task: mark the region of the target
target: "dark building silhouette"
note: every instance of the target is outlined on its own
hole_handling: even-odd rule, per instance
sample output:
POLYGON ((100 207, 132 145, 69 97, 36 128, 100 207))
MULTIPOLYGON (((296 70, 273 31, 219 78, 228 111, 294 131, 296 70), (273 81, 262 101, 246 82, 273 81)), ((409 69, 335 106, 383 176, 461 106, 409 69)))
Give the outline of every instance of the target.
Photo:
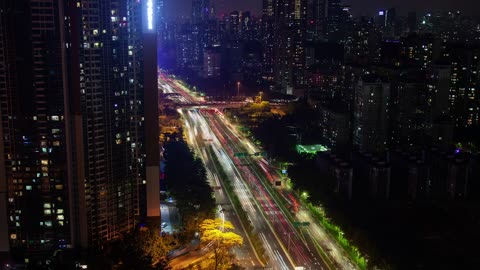
POLYGON ((354 145, 358 146, 361 151, 376 152, 380 152, 384 151, 387 145, 388 135, 388 130, 387 125, 389 117, 388 111, 390 108, 390 84, 386 82, 376 75, 365 75, 359 82, 355 90, 354 112, 353 131, 353 141, 354 145))
POLYGON ((326 5, 325 0, 307 0, 307 4, 306 11, 307 9, 306 22, 306 35, 305 37, 308 42, 318 41, 324 38, 325 34, 326 18, 326 5))

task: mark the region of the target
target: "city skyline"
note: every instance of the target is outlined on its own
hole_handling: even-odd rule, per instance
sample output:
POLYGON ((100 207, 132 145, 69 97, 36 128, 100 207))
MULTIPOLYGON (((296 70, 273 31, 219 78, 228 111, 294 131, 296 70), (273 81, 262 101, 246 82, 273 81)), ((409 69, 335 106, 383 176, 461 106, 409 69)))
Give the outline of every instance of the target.
POLYGON ((480 203, 480 18, 455 9, 476 10, 476 3, 439 1, 427 3, 410 1, 274 0, 250 1, 202 0, 174 1, 170 0, 0 0, 0 270, 61 270, 270 269, 276 270, 473 269, 478 265, 480 203), (432 7, 442 12, 410 12, 432 7))
MULTIPOLYGON (((473 0, 461 0, 457 1, 453 4, 451 0, 440 0, 436 1, 434 6, 425 1, 407 0, 367 0, 363 1, 359 0, 343 0, 343 4, 351 5, 353 15, 358 16, 373 16, 380 10, 388 8, 398 8, 400 12, 406 14, 412 11, 421 13, 441 11, 452 11, 459 10, 467 14, 480 16, 480 3, 473 0)), ((241 1, 221 0, 214 0, 213 3, 219 7, 215 12, 217 16, 222 15, 227 15, 231 12, 236 10, 241 11, 250 11, 256 16, 260 16, 262 11, 262 0, 245 0, 241 1)), ((167 13, 166 18, 174 18, 183 16, 187 17, 191 16, 191 4, 189 0, 165 0, 165 6, 167 13)))

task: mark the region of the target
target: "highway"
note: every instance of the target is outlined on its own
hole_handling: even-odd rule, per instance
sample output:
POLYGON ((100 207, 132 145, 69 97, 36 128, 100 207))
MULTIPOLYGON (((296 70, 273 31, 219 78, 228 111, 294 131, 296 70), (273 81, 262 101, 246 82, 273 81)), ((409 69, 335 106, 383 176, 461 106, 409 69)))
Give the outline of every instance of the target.
MULTIPOLYGON (((267 265, 275 269, 293 269, 293 264, 287 260, 288 256, 283 247, 269 226, 269 224, 263 215, 261 210, 255 202, 248 187, 245 185, 241 175, 234 165, 217 137, 213 133, 204 116, 200 113, 200 109, 185 109, 180 112, 184 118, 189 141, 191 141, 204 160, 208 171, 215 172, 220 169, 215 166, 212 154, 217 159, 222 168, 221 168, 232 181, 235 193, 253 224, 255 229, 259 232, 260 237, 264 242, 268 256, 271 259, 267 265)), ((217 177, 214 177, 214 181, 213 186, 220 186, 222 180, 218 178, 219 173, 216 173, 217 177)))
MULTIPOLYGON (((321 270, 330 269, 357 269, 330 235, 315 220, 295 195, 274 187, 275 180, 280 178, 278 170, 273 168, 263 157, 253 155, 262 151, 247 139, 222 115, 221 111, 206 105, 194 108, 183 108, 179 110, 185 122, 185 128, 189 142, 205 163, 212 186, 217 187, 215 195, 220 205, 231 205, 223 192, 219 170, 223 170, 231 181, 236 195, 240 199, 243 208, 264 245, 269 261, 266 267, 273 269, 294 269, 298 267, 321 270), (295 227, 299 222, 308 222, 309 226, 295 227), (217 168, 212 159, 216 159, 222 168, 217 168), (249 153, 243 157, 239 157, 237 153, 249 153), (330 266, 324 262, 326 258, 332 262, 330 266)), ((201 99, 192 95, 178 82, 169 78, 161 77, 161 85, 166 93, 175 93, 181 97, 177 102, 184 103, 202 103, 201 99)), ((251 249, 247 249, 240 260, 242 266, 252 258, 256 257, 251 249)), ((237 220, 234 225, 239 229, 240 224, 237 220)), ((252 259, 252 265, 260 261, 252 259)), ((234 219, 238 219, 234 214, 234 219)))

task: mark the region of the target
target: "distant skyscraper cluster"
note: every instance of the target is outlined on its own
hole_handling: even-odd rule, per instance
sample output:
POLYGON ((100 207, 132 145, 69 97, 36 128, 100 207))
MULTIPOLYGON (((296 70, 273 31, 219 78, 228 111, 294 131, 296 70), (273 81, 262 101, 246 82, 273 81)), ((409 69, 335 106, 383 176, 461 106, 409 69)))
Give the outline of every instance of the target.
MULTIPOLYGON (((167 68, 174 69, 191 77, 201 77, 221 80, 225 83, 243 81, 278 92, 311 98, 322 97, 318 101, 325 104, 334 99, 343 103, 342 108, 347 108, 352 116, 357 112, 351 111, 360 106, 354 106, 358 81, 366 75, 373 74, 390 88, 388 98, 384 99, 388 106, 380 105, 388 111, 387 122, 406 121, 405 114, 393 115, 405 108, 396 108, 402 102, 398 100, 400 90, 415 95, 420 91, 403 89, 413 87, 429 92, 421 95, 427 103, 418 102, 418 110, 425 113, 424 122, 419 126, 431 131, 440 113, 449 116, 454 127, 478 126, 480 114, 478 89, 478 43, 480 39, 479 21, 456 12, 419 14, 411 12, 404 16, 397 13, 395 8, 382 9, 373 17, 354 18, 351 14, 351 8, 338 0, 263 0, 262 16, 255 17, 248 11, 233 11, 220 17, 214 17, 214 2, 203 0, 192 0, 192 20, 165 23, 162 34, 161 59, 165 60, 167 68), (327 70, 321 67, 329 66, 327 74, 322 73, 327 70), (439 72, 446 78, 434 76, 439 72), (329 77, 335 81, 323 81, 329 77)), ((400 123, 392 131, 384 131, 386 143, 406 139, 396 129, 400 127, 408 128, 411 124, 400 123)))
MULTIPOLYGON (((214 10, 213 2, 192 1, 193 12, 191 21, 170 22, 162 49, 163 59, 170 59, 168 68, 197 82, 204 81, 213 88, 220 86, 228 94, 235 96, 237 81, 260 90, 268 90, 305 98, 318 111, 319 140, 335 151, 345 152, 354 151, 382 156, 398 148, 417 153, 433 147, 447 152, 456 143, 469 136, 464 130, 480 126, 480 95, 478 95, 480 79, 480 21, 456 11, 439 13, 415 13, 401 14, 394 8, 382 8, 372 17, 352 17, 350 6, 343 4, 341 0, 263 0, 262 13, 257 17, 246 11, 235 11, 215 17, 209 10, 214 10)), ((386 175, 390 164, 384 161, 382 172, 386 175)), ((425 157, 419 161, 428 164, 425 157)))
POLYGON ((158 195, 152 194, 146 195, 146 186, 157 188, 159 173, 155 174, 155 164, 158 168, 158 136, 153 134, 158 127, 157 112, 156 16, 162 2, 129 0, 86 0, 70 1, 36 0, 25 1, 7 0, 0 3, 0 136, 0 252, 15 251, 16 255, 28 257, 45 254, 56 249, 97 247, 131 229, 149 216, 160 216, 149 204, 159 207, 158 195), (153 121, 146 115, 147 111, 153 113, 153 121), (146 125, 150 130, 151 135, 145 132, 146 125))

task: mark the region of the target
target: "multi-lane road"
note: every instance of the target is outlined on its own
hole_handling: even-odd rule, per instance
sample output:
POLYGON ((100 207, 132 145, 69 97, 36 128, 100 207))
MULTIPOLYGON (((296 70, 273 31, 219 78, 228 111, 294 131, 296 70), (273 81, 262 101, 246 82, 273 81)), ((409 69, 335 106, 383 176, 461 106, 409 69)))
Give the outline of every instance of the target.
POLYGON ((215 194, 218 204, 222 205, 232 215, 228 216, 245 239, 244 247, 236 250, 236 254, 242 266, 252 269, 256 266, 263 266, 273 269, 295 269, 295 267, 304 267, 304 269, 356 269, 344 252, 322 226, 318 224, 309 212, 294 195, 287 191, 278 189, 274 185, 275 181, 281 177, 278 173, 263 157, 253 154, 262 152, 238 131, 223 115, 220 110, 210 107, 204 103, 203 99, 194 95, 179 82, 161 75, 159 79, 161 88, 164 93, 178 95, 177 102, 187 104, 200 104, 201 106, 179 109, 184 120, 188 141, 205 163, 211 185, 215 187, 215 194), (228 177, 234 188, 234 192, 239 199, 251 223, 262 242, 269 259, 267 265, 262 265, 255 251, 231 205, 230 201, 223 188, 220 170, 228 177), (297 228, 298 222, 309 225, 297 228), (246 155, 239 157, 238 153, 249 153, 246 155))

